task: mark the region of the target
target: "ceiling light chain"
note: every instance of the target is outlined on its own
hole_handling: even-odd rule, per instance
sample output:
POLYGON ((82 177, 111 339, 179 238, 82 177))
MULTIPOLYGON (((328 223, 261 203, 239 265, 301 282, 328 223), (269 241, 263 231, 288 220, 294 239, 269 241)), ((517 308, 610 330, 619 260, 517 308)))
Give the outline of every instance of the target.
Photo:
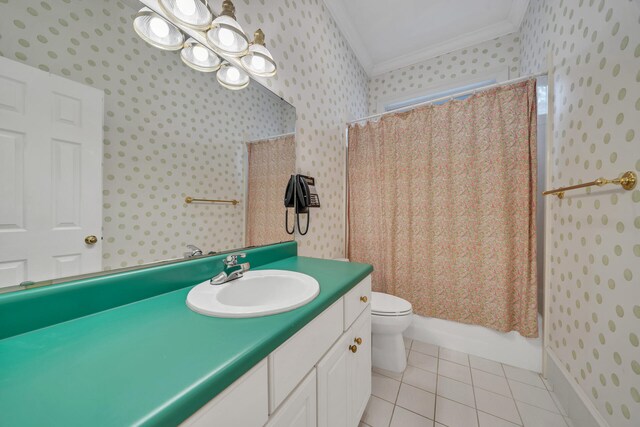
POLYGON ((229 0, 223 0, 221 13, 216 16, 211 9, 208 0, 157 0, 160 11, 154 11, 155 6, 142 8, 134 18, 134 29, 143 40, 155 47, 166 50, 181 50, 180 54, 183 62, 190 67, 201 72, 217 72, 217 79, 223 87, 234 90, 242 89, 249 84, 249 75, 260 77, 273 77, 276 73, 276 63, 265 43, 265 36, 261 29, 256 30, 253 41, 250 40, 236 19, 234 4, 229 0), (206 46, 188 35, 196 30, 208 44, 206 46), (228 58, 238 58, 237 62, 228 58), (235 66, 238 62, 242 67, 235 66))

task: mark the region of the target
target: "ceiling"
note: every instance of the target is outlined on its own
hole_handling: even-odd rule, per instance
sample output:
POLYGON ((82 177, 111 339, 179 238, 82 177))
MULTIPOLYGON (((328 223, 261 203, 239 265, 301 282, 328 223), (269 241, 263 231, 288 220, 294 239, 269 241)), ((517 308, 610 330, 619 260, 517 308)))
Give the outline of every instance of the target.
POLYGON ((375 0, 324 0, 327 6, 363 67, 370 76, 374 76, 485 41, 518 31, 530 0, 395 0, 391 1, 375 0))

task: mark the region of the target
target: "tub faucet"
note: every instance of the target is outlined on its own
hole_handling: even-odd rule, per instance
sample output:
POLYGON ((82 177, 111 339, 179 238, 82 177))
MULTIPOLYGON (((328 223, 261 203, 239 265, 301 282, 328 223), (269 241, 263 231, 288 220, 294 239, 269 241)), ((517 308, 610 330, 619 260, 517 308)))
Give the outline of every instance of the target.
POLYGON ((189 258, 197 256, 202 256, 203 254, 202 250, 197 247, 194 245, 189 244, 189 245, 185 246, 191 251, 184 254, 185 258, 189 258))
POLYGON ((247 262, 238 264, 238 258, 245 258, 247 254, 243 253, 236 254, 232 254, 227 256, 223 262, 225 266, 224 270, 214 277, 210 279, 210 285, 220 285, 243 277, 243 273, 250 269, 250 264, 247 262), (227 274, 227 269, 233 268, 237 267, 239 268, 227 274))

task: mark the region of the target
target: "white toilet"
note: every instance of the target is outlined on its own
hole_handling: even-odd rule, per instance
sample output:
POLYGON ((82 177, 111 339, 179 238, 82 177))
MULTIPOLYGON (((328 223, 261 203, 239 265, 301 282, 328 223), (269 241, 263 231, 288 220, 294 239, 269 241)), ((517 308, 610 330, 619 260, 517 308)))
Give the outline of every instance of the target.
POLYGON ((378 292, 372 292, 371 301, 372 325, 372 363, 373 367, 396 372, 403 372, 407 366, 406 353, 402 333, 410 326, 412 319, 412 306, 407 300, 391 295, 378 292))

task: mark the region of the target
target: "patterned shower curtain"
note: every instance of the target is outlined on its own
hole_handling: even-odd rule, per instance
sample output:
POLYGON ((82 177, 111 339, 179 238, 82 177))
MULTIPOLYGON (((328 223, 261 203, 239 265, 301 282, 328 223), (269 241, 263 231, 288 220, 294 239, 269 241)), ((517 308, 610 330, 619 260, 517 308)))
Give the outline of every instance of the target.
POLYGON ((248 143, 248 180, 246 226, 246 246, 255 246, 292 240, 292 236, 286 233, 285 229, 284 216, 286 211, 283 202, 285 188, 291 175, 295 173, 295 135, 288 135, 283 137, 248 143))
POLYGON ((374 264, 373 289, 389 293, 411 301, 416 314, 484 326, 505 332, 516 331, 526 337, 537 337, 536 224, 536 83, 533 79, 485 91, 465 99, 384 116, 378 121, 349 127, 348 170, 349 188, 348 192, 349 258, 354 261, 374 264))

